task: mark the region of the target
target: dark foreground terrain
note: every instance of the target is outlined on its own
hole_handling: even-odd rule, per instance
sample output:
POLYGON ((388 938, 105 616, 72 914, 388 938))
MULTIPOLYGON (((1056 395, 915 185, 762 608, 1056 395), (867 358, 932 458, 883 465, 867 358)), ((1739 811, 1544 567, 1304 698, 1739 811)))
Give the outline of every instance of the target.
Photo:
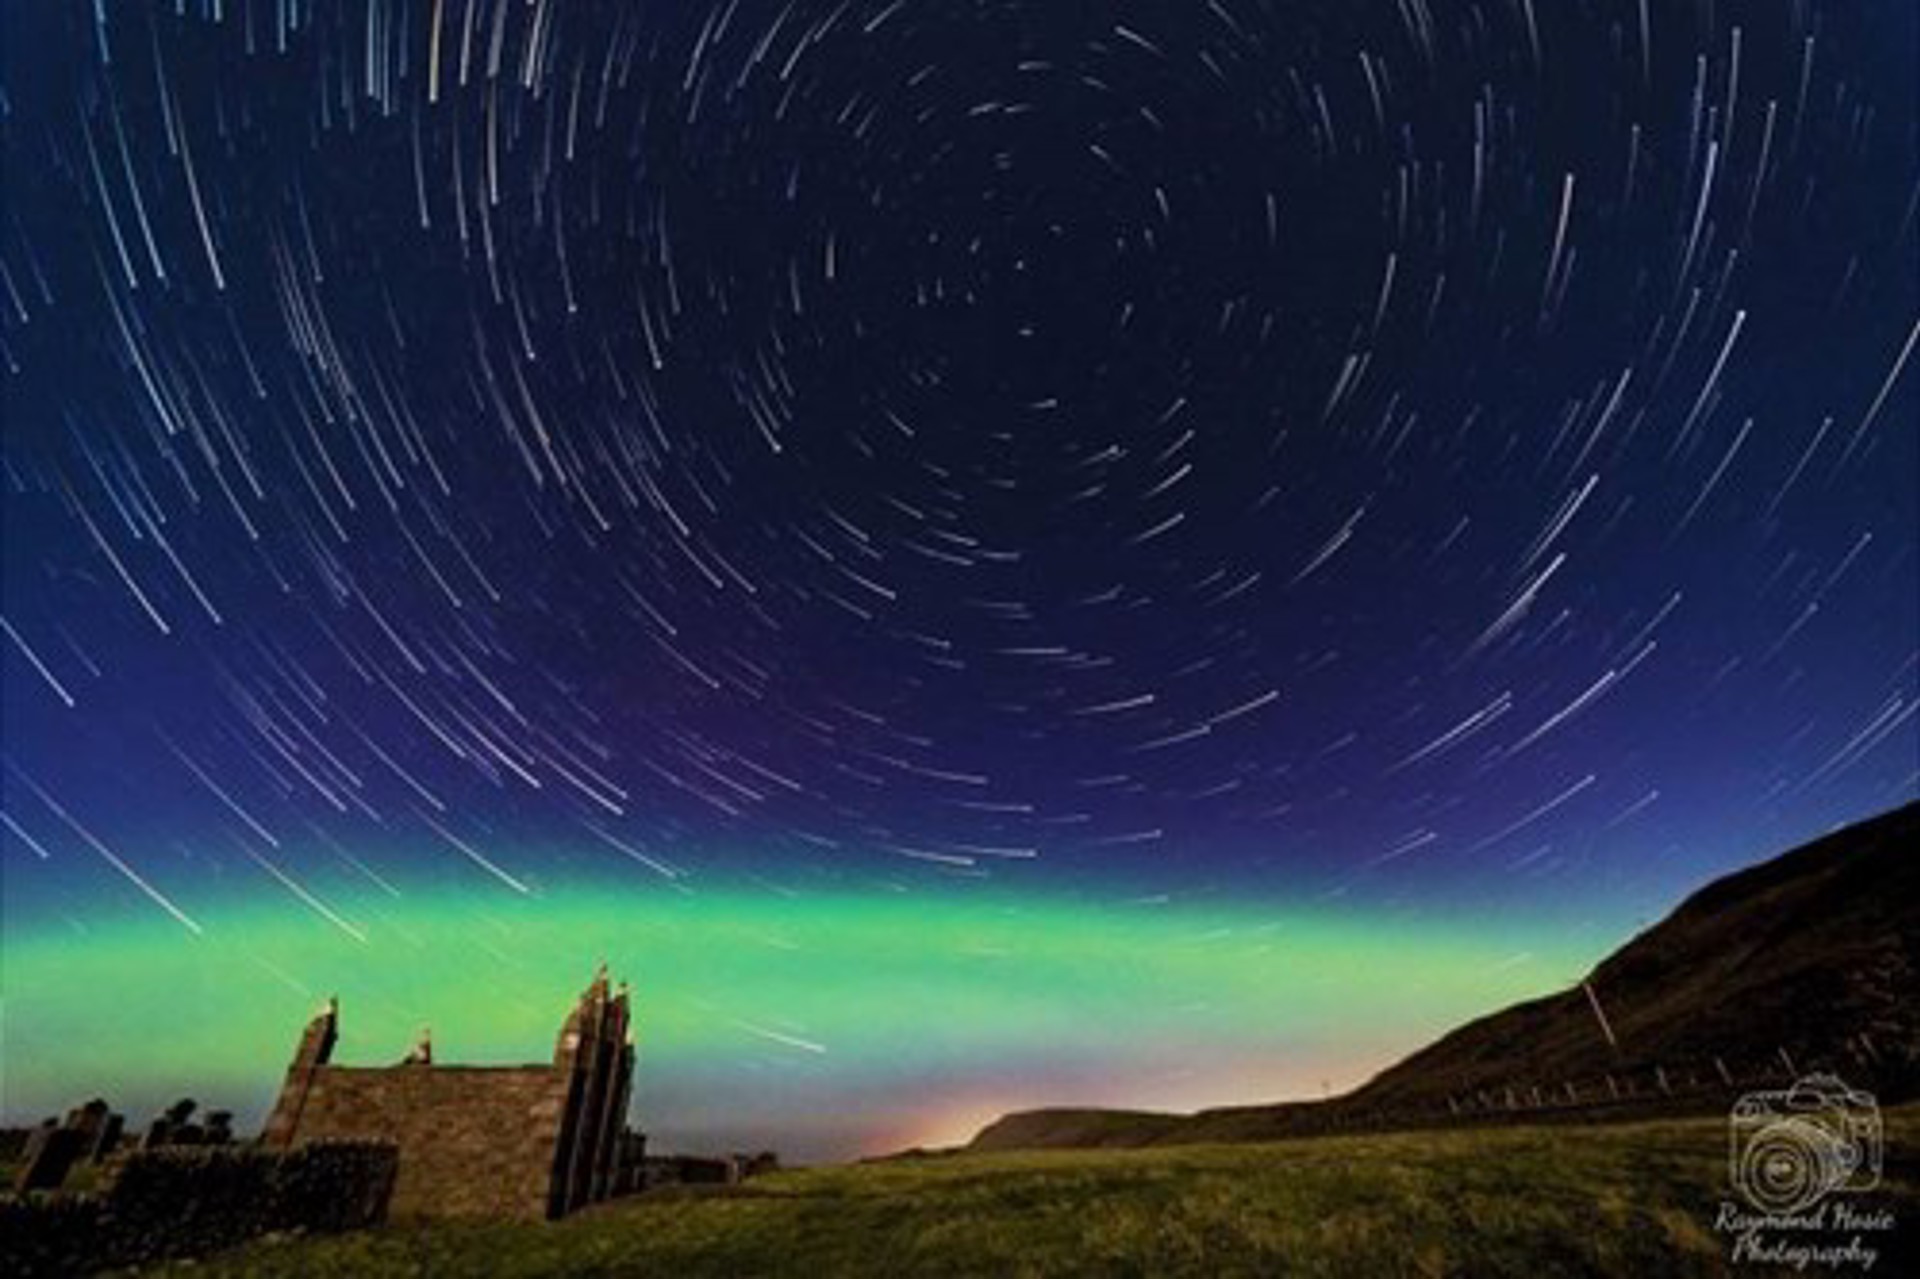
MULTIPOLYGON (((1527 1127, 1303 1139, 1267 1144, 939 1156, 775 1174, 727 1191, 658 1193, 594 1209, 559 1224, 407 1224, 331 1238, 269 1241, 167 1273, 199 1275, 800 1276, 1047 1276, 1692 1275, 1781 1273, 1781 1267, 1730 1265, 1734 1238, 1714 1227, 1728 1190, 1728 1126, 1722 1118, 1599 1127, 1527 1127)), ((1892 1212, 1896 1229, 1787 1235, 1788 1242, 1839 1245, 1856 1233, 1879 1254, 1868 1275, 1920 1274, 1920 1105, 1886 1112, 1888 1173, 1880 1191, 1844 1198, 1854 1209, 1892 1212)))

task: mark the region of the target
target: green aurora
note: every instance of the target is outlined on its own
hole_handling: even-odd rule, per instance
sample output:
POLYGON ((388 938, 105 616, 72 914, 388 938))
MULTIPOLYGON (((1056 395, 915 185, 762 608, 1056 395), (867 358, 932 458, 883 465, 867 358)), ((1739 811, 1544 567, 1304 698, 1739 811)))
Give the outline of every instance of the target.
POLYGON ((1348 1086, 1463 1019, 1573 982, 1614 941, 1540 917, 1528 923, 1357 912, 1329 902, 1197 904, 1159 898, 1102 901, 981 889, 972 895, 906 891, 785 892, 758 885, 695 892, 626 881, 477 895, 446 884, 329 901, 238 896, 197 912, 198 936, 157 912, 126 913, 110 924, 11 919, 4 940, 4 1111, 11 1122, 28 1121, 99 1093, 135 1121, 182 1094, 258 1122, 304 1019, 330 993, 342 999, 341 1061, 392 1062, 430 1025, 438 1060, 484 1063, 543 1059, 572 998, 600 959, 633 983, 641 1054, 635 1118, 661 1148, 777 1147, 794 1158, 830 1158, 960 1140, 1002 1110, 1049 1103, 1182 1108, 1307 1096, 1348 1086))

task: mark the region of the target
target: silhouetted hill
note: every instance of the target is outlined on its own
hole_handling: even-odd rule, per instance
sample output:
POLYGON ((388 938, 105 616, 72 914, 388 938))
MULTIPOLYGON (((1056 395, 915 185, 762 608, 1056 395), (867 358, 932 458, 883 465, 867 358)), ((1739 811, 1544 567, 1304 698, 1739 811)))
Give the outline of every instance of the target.
POLYGON ((1721 1108, 1737 1092, 1782 1085, 1812 1068, 1831 1069, 1889 1102, 1920 1095, 1920 920, 1920 804, 1911 804, 1716 881, 1689 896, 1673 913, 1601 962, 1586 980, 1615 1034, 1611 1045, 1581 985, 1474 1020, 1388 1069, 1354 1092, 1329 1101, 1226 1108, 1188 1116, 1100 1110, 1038 1110, 1007 1115, 979 1132, 970 1148, 989 1150, 1054 1146, 1123 1146, 1268 1139, 1297 1133, 1427 1123, 1589 1118, 1721 1108))
POLYGON ((974 1150, 995 1150, 1061 1147, 1088 1148, 1148 1145, 1189 1123, 1193 1117, 1149 1111, 1050 1108, 1007 1114, 980 1131, 967 1148, 974 1150))

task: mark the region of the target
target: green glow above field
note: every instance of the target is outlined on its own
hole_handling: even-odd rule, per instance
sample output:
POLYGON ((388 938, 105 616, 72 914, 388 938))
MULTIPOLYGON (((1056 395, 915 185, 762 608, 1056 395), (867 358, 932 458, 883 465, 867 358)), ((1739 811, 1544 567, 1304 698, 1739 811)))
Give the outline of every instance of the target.
POLYGON ((546 1059, 563 1015, 599 959, 632 981, 641 1048, 638 1122, 680 1146, 770 1144, 811 1155, 842 1155, 924 1141, 955 1140, 1002 1109, 1052 1103, 1184 1108, 1303 1095, 1345 1086, 1464 1018, 1573 982, 1604 947, 1549 927, 1352 913, 1324 904, 1103 902, 975 889, 790 894, 749 886, 699 892, 625 881, 521 895, 426 886, 331 900, 332 920, 297 900, 250 896, 202 911, 200 937, 151 912, 91 926, 10 927, 5 940, 4 1110, 26 1121, 99 1092, 144 1121, 146 1109, 185 1094, 258 1120, 303 1022, 322 997, 338 993, 343 1007, 339 1061, 394 1062, 429 1024, 439 1061, 502 1062, 546 1059))

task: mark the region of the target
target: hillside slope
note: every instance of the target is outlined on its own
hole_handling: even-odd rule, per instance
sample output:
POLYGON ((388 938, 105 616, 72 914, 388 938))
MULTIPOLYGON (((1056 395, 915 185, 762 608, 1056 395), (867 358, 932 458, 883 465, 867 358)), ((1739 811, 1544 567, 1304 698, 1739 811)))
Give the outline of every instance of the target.
POLYGON ((1140 1112, 1041 1110, 1009 1114, 981 1131, 970 1148, 991 1150, 1053 1146, 1117 1146, 1266 1139, 1307 1131, 1538 1113, 1543 1109, 1705 1110, 1748 1087, 1777 1086, 1816 1066, 1834 1069, 1888 1101, 1920 1095, 1920 941, 1920 804, 1911 804, 1716 881, 1697 891, 1667 917, 1604 960, 1586 979, 1615 1036, 1610 1044, 1586 992, 1579 986, 1472 1021, 1384 1071, 1357 1091, 1331 1101, 1227 1108, 1184 1117, 1140 1112))

